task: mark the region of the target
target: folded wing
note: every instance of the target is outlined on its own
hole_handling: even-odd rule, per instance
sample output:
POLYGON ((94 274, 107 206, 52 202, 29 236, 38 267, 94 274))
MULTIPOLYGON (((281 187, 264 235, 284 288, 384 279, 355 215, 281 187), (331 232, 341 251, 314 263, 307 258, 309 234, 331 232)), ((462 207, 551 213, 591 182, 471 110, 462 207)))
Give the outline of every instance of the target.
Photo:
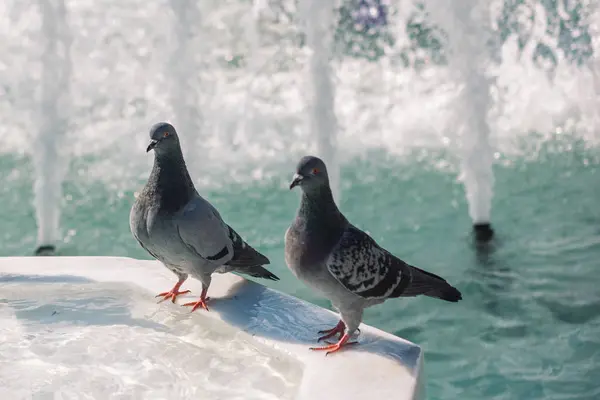
POLYGON ((357 295, 367 299, 383 299, 393 297, 410 297, 420 295, 424 295, 454 302, 462 298, 460 292, 447 283, 444 279, 434 274, 421 270, 406 263, 379 246, 368 234, 353 226, 349 226, 330 255, 326 263, 329 272, 347 289, 357 295))

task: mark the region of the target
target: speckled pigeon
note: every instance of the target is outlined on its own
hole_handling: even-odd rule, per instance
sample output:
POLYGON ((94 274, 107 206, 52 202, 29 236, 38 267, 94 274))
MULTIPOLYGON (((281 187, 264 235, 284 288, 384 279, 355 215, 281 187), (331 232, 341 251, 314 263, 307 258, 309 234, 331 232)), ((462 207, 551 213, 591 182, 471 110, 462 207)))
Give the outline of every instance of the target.
POLYGON ((202 292, 199 301, 185 304, 183 306, 193 306, 192 311, 200 307, 206 309, 207 293, 213 273, 235 272, 278 281, 280 279, 262 266, 270 263, 269 259, 248 245, 229 225, 225 223, 216 209, 196 191, 185 164, 176 130, 172 125, 162 122, 154 125, 150 131, 150 143, 146 151, 154 150, 155 154, 153 168, 147 183, 132 207, 130 214, 130 228, 133 235, 144 249, 178 276, 178 281, 171 290, 157 295, 165 300, 170 299, 175 302, 177 296, 190 291, 178 291, 189 275, 202 281, 202 292))
POLYGON ((300 185, 302 192, 300 205, 295 219, 285 234, 285 256, 286 262, 294 275, 329 299, 342 317, 334 328, 318 332, 326 334, 317 340, 342 335, 337 343, 322 347, 310 348, 314 350, 326 350, 327 354, 337 351, 343 346, 354 342, 348 342, 361 323, 364 309, 383 302, 390 298, 424 295, 455 303, 463 298, 461 293, 441 277, 408 264, 381 247, 369 235, 350 223, 337 207, 332 196, 326 166, 320 158, 305 155, 299 162, 290 189, 300 185))

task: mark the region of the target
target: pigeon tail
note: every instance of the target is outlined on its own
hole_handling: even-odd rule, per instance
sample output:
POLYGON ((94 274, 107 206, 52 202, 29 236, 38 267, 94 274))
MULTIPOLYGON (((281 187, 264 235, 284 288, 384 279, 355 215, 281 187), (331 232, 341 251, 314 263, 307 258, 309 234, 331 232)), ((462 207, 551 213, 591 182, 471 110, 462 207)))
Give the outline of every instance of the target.
POLYGON ((243 246, 235 246, 236 243, 234 242, 233 252, 234 252, 232 259, 225 264, 234 267, 248 267, 264 265, 270 264, 270 260, 265 256, 257 251, 249 245, 243 241, 243 246))
POLYGON ((258 278, 268 279, 270 280, 277 281, 281 279, 263 267, 261 266, 252 266, 250 267, 237 268, 232 272, 236 272, 258 278))
POLYGON ((398 289, 398 293, 394 292, 390 297, 412 297, 420 295, 436 298, 450 302, 457 302, 462 299, 462 294, 455 288, 449 284, 446 280, 435 274, 425 271, 413 266, 410 266, 411 278, 412 278, 410 283, 403 291, 401 287, 404 285, 399 285, 398 289))
POLYGON ((277 276, 273 274, 261 266, 270 264, 270 260, 265 256, 247 244, 235 230, 228 225, 229 233, 229 237, 231 241, 233 249, 233 256, 225 265, 232 267, 232 272, 237 272, 243 274, 249 275, 254 277, 275 280, 280 280, 277 276))
POLYGON ((450 302, 457 302, 462 299, 462 295, 460 291, 459 291, 448 283, 446 283, 445 287, 438 288, 429 292, 423 294, 426 296, 436 298, 450 302))

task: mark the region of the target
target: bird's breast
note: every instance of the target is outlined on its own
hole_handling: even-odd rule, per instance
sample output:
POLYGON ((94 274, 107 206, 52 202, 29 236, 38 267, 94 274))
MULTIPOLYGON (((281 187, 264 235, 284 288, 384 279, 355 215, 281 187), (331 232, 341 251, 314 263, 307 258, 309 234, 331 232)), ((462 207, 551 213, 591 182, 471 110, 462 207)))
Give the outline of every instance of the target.
POLYGON ((130 212, 130 228, 133 235, 139 240, 143 242, 147 237, 147 211, 145 206, 141 201, 137 201, 133 206, 130 212))
POLYGON ((186 261, 188 250, 179 237, 176 225, 172 218, 165 216, 159 214, 153 210, 149 210, 143 223, 138 228, 138 238, 150 251, 158 256, 163 261, 174 265, 178 265, 186 261))
POLYGON ((289 266, 293 273, 296 273, 295 270, 300 267, 302 258, 304 243, 298 232, 291 226, 286 232, 285 239, 285 249, 284 253, 286 262, 288 266, 289 266))
POLYGON ((149 238, 153 243, 162 245, 165 247, 172 243, 177 243, 181 241, 172 239, 178 239, 179 235, 176 224, 174 222, 171 218, 164 216, 158 217, 156 215, 149 215, 147 219, 147 234, 149 238))
POLYGON ((318 234, 309 234, 308 230, 292 226, 288 231, 286 235, 285 254, 286 262, 295 274, 301 270, 307 270, 324 263, 333 245, 331 238, 323 237, 318 234))

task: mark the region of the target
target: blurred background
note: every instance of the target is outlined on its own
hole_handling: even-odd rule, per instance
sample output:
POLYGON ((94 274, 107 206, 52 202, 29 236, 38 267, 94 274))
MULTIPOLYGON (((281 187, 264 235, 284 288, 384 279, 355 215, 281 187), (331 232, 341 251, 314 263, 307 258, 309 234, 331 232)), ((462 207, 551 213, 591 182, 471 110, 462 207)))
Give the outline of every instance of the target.
POLYGON ((198 189, 249 242, 272 260, 272 270, 283 279, 268 286, 326 307, 330 306, 293 277, 283 261, 283 238, 299 204, 299 194, 286 189, 297 161, 304 154, 321 154, 331 168, 339 207, 352 221, 405 261, 443 276, 463 292, 464 301, 449 305, 429 298, 401 299, 367 310, 365 322, 424 346, 428 399, 595 399, 600 398, 600 159, 600 4, 592 0, 424 0, 195 0, 127 1, 107 0, 5 0, 0 3, 0 201, 0 256, 30 256, 38 246, 56 246, 58 255, 124 256, 149 259, 129 232, 128 217, 135 194, 145 185, 154 156, 145 153, 150 125, 163 120, 174 123, 180 134, 188 166, 198 189), (472 226, 491 223, 495 233, 491 241, 475 241, 472 226))

